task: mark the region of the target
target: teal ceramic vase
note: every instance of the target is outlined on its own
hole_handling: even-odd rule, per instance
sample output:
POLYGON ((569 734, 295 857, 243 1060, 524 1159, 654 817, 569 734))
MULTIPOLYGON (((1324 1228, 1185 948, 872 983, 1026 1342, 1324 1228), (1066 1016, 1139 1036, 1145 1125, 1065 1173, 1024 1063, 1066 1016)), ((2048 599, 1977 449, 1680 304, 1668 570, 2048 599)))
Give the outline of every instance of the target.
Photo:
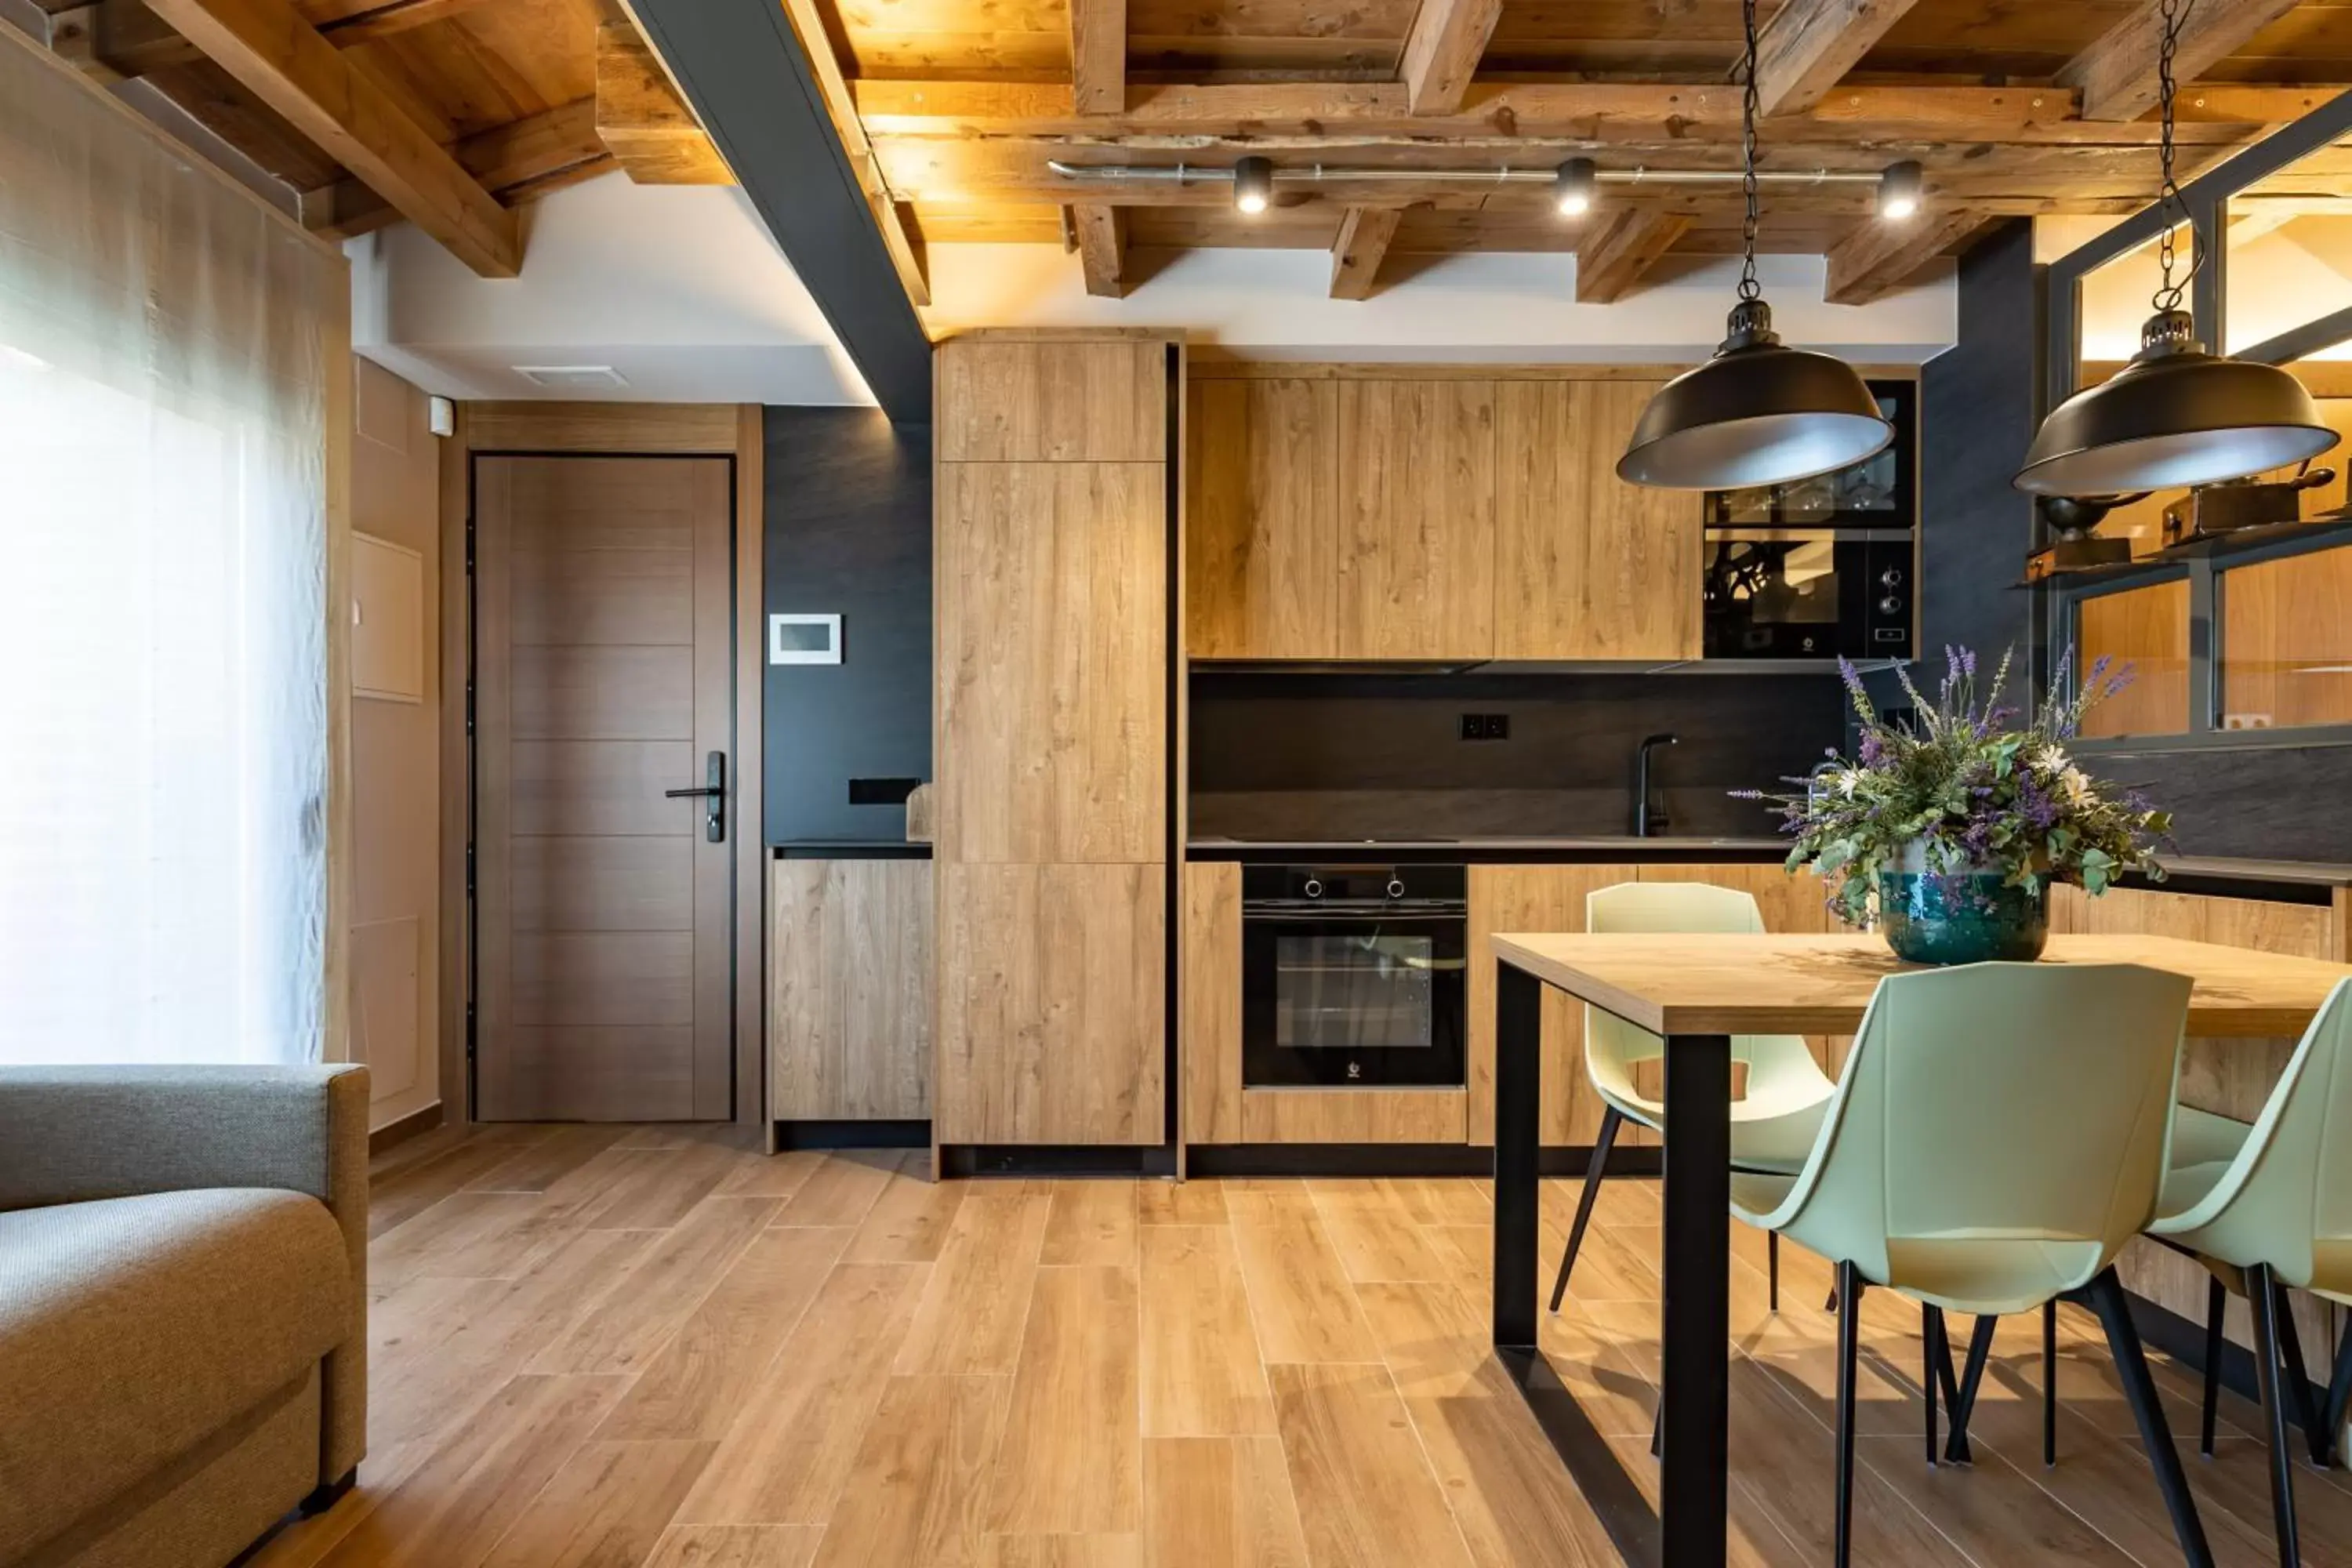
POLYGON ((2032 962, 2041 955, 2048 937, 2046 879, 2033 892, 2007 884, 2001 872, 1941 872, 1931 870, 1888 870, 1879 874, 1881 927, 1893 952, 1906 962, 1939 965, 1954 965, 1992 961, 2032 962))

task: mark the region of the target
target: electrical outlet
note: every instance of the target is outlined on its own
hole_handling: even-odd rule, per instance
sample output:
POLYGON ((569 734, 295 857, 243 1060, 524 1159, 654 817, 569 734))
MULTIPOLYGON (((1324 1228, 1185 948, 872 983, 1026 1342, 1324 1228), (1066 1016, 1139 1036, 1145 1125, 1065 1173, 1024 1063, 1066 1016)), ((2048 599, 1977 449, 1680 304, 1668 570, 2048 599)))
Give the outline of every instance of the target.
POLYGON ((1509 739, 1509 718, 1507 714, 1496 713, 1486 715, 1486 738, 1495 741, 1504 741, 1509 739))
POLYGON ((1480 741, 1486 738, 1486 716, 1475 713, 1465 713, 1459 716, 1459 738, 1464 741, 1480 741))
POLYGON ((1508 739, 1508 716, 1505 714, 1463 713, 1459 720, 1459 735, 1463 741, 1489 741, 1508 739))

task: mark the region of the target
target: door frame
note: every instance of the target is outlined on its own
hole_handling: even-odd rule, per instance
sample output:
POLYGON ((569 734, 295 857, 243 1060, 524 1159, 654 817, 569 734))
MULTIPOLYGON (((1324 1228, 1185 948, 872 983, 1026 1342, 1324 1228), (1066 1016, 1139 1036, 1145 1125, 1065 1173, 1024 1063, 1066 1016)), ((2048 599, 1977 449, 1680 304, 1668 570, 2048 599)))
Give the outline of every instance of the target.
POLYGON ((730 818, 735 826, 732 910, 733 1088, 731 1121, 740 1128, 768 1126, 764 1005, 766 966, 763 784, 764 421, 761 405, 481 401, 457 404, 455 432, 440 447, 442 668, 463 673, 463 684, 443 706, 440 791, 443 854, 440 870, 442 973, 457 979, 442 989, 438 1035, 444 1122, 472 1122, 475 1110, 467 1027, 474 996, 472 907, 467 891, 474 796, 468 710, 474 674, 469 530, 473 502, 473 459, 478 456, 722 456, 731 458, 734 674, 730 818))

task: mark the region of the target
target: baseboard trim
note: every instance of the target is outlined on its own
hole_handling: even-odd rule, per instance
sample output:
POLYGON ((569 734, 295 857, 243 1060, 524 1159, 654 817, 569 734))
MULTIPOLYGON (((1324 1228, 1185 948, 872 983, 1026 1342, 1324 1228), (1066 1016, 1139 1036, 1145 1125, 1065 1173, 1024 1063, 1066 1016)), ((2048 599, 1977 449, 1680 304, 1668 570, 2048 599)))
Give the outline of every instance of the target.
POLYGON ((940 1173, 948 1177, 992 1177, 1172 1176, 1175 1173, 1175 1152, 1171 1145, 942 1145, 940 1151, 940 1173))
MULTIPOLYGON (((1352 1177, 1377 1176, 1487 1176, 1493 1173, 1494 1153, 1491 1147, 1456 1144, 1192 1144, 1187 1147, 1187 1173, 1202 1177, 1313 1176, 1352 1177)), ((1662 1170, 1661 1150, 1648 1146, 1619 1146, 1612 1151, 1606 1173, 1612 1176, 1658 1176, 1662 1170)), ((1589 1146, 1546 1146, 1539 1154, 1539 1171, 1546 1176, 1581 1177, 1589 1168, 1592 1149, 1589 1146)))
POLYGON ((377 1157, 414 1138, 440 1127, 445 1120, 444 1106, 437 1101, 372 1131, 369 1136, 369 1152, 371 1158, 377 1157))
POLYGON ((842 1120, 802 1119, 775 1121, 777 1150, 929 1149, 932 1124, 927 1120, 842 1120))

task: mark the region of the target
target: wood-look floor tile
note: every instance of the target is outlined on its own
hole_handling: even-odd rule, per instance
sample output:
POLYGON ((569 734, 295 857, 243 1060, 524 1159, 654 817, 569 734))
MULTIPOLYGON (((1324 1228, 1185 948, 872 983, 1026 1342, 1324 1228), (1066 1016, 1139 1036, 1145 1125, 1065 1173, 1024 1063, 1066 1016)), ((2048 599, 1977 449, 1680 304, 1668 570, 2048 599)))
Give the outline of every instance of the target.
POLYGON ((620 1141, 629 1130, 622 1124, 575 1124, 551 1128, 544 1138, 511 1150, 509 1158, 468 1183, 467 1190, 543 1194, 554 1184, 620 1141))
POLYGON ((1122 1179, 1056 1182, 1050 1195, 1051 1208, 1039 1261, 1045 1266, 1082 1266, 1132 1267, 1137 1263, 1138 1226, 1137 1182, 1122 1179))
POLYGON ((674 1148, 614 1148, 601 1158, 618 1170, 617 1178, 601 1199, 587 1205, 581 1215, 583 1223, 594 1228, 666 1228, 678 1224, 748 1157, 735 1151, 707 1143, 691 1143, 674 1148))
POLYGON ((809 1226, 856 1226, 861 1224, 908 1158, 904 1151, 831 1152, 796 1191, 779 1216, 778 1224, 809 1226))
POLYGON ((1317 1182, 1309 1184, 1319 1218, 1351 1282, 1436 1282, 1453 1279, 1455 1270, 1391 1194, 1374 1182, 1333 1183, 1317 1182))
MULTIPOLYGON (((902 1169, 891 1174, 857 1228, 844 1260, 862 1263, 936 1261, 957 1213, 974 1185, 969 1181, 932 1182, 918 1170, 902 1169)), ((793 1223, 789 1205, 782 1220, 793 1223)))
POLYGON ((1044 1196, 1016 1195, 984 1187, 975 1189, 958 1210, 920 1309, 900 1351, 895 1370, 904 1375, 1010 1373, 1016 1361, 1051 1203, 1044 1196))
POLYGON ((454 1429, 433 1455, 383 1497, 322 1561, 326 1568, 476 1568, 547 1482, 562 1468, 622 1393, 623 1380, 614 1378, 520 1376, 505 1382, 476 1414, 454 1429))
POLYGON ((382 1239, 370 1251, 370 1284, 384 1291, 419 1277, 512 1279, 529 1271, 544 1250, 558 1243, 572 1226, 536 1194, 461 1191, 446 1197, 382 1239))
POLYGON ((1145 1568, 1143 1541, 1137 1535, 1065 1534, 1061 1535, 995 1535, 985 1538, 982 1561, 985 1568, 1145 1568))
POLYGON ((677 1516, 682 1522, 822 1524, 830 1518, 929 1279, 929 1265, 842 1265, 833 1269, 769 1368, 741 1389, 743 1411, 677 1516))
POLYGON ((644 1568, 805 1568, 813 1560, 823 1536, 823 1527, 811 1525, 672 1525, 660 1539, 644 1568))
POLYGON ((371 1237, 383 1237, 516 1155, 516 1146, 478 1138, 463 1142, 442 1153, 371 1188, 368 1219, 371 1237))
POLYGON ((598 1436, 607 1439, 716 1439, 743 1413, 743 1392, 773 1359, 848 1242, 849 1233, 840 1229, 776 1228, 759 1232, 664 1347, 651 1359, 598 1436))
POLYGON ((1011 1381, 1005 1431, 991 1485, 990 1531, 1012 1535, 1131 1534, 1139 1528, 1141 1479, 1139 1447, 1138 1358, 1139 1326, 1137 1274, 1132 1268, 1061 1267, 1038 1270, 1017 1366, 1011 1381))
POLYGON ((1143 1432, 1151 1436, 1240 1435, 1274 1432, 1271 1400, 1232 1235, 1224 1226, 1147 1226, 1141 1237, 1141 1403, 1143 1432))
MULTIPOLYGON (((624 1373, 642 1370, 777 1210, 776 1199, 748 1197, 711 1197, 704 1200, 661 1237, 639 1264, 609 1289, 602 1300, 532 1361, 531 1370, 546 1373, 624 1373)), ((680 1155, 660 1152, 654 1158, 677 1158, 680 1155)))
POLYGON ((824 1163, 826 1155, 819 1150, 793 1150, 745 1162, 732 1170, 713 1191, 720 1194, 788 1198, 794 1196, 824 1163))
MULTIPOLYGON (((1728 1489, 1725 1557, 1727 1568, 1819 1568, 1827 1556, 1810 1554, 1772 1523, 1735 1474, 1728 1489)), ((1607 1439, 1621 1466, 1633 1478, 1654 1510, 1657 1507, 1657 1462, 1650 1453, 1648 1437, 1620 1436, 1607 1439)), ((1857 1563, 1872 1561, 1857 1556, 1857 1563)))
POLYGON ((1214 1180, 1196 1180, 1181 1183, 1163 1180, 1147 1180, 1138 1184, 1139 1220, 1143 1225, 1170 1224, 1223 1225, 1228 1217, 1223 1185, 1214 1180))
POLYGON ((1489 1356, 1445 1391, 1407 1395, 1405 1405, 1473 1560, 1484 1568, 1535 1568, 1539 1565, 1576 1568, 1614 1563, 1618 1559, 1608 1536, 1504 1369, 1489 1356))
POLYGON ((1237 1223, 1232 1227, 1261 1352, 1267 1363, 1377 1361, 1379 1351, 1360 1311, 1340 1260, 1318 1219, 1290 1215, 1262 1222, 1237 1223))
POLYGON ((1356 1292, 1369 1325, 1402 1395, 1440 1397, 1454 1394, 1477 1384, 1481 1371, 1494 1362, 1488 1321, 1452 1285, 1414 1283, 1358 1284, 1356 1292))
POLYGON ((1318 1568, 1440 1568, 1471 1562, 1464 1542, 1414 1426, 1383 1365, 1293 1364, 1269 1366, 1279 1430, 1310 1561, 1318 1568))
POLYGON ((1144 1443, 1147 1568, 1310 1568, 1280 1439, 1268 1435, 1231 1437, 1153 1437, 1144 1443))
MULTIPOLYGON (((1919 1440, 1887 1436, 1857 1441, 1857 1467, 1871 1469, 1881 1485, 1911 1505, 1911 1517, 1904 1521, 1906 1540, 1888 1543, 1899 1554, 1875 1560, 1927 1563, 1934 1559, 1912 1539, 1928 1531, 1946 1539, 1957 1549, 1948 1562, 2011 1563, 2047 1559, 2091 1568, 2128 1568, 2134 1559, 2000 1457, 1989 1454, 1971 1466, 1927 1467, 1919 1440)), ((1869 1500, 1877 1489, 1857 1484, 1858 1498, 1869 1500)), ((1834 1449, 1824 1445, 1818 1452, 1826 1462, 1834 1449)), ((1858 1519, 1856 1552, 1863 1552, 1858 1519)), ((1750 1481, 1759 1490, 1770 1482, 1750 1481)))
POLYGON ((927 1568, 976 1568, 984 1561, 988 1480, 1002 1429, 1005 1378, 992 1376, 918 1376, 891 1378, 859 1449, 816 1556, 815 1568, 878 1568, 884 1564, 920 1564, 927 1568))
POLYGON ((1485 1227, 1492 1225, 1492 1198, 1475 1183, 1460 1179, 1391 1177, 1379 1179, 1376 1184, 1396 1209, 1413 1224, 1424 1226, 1464 1225, 1485 1227))
POLYGON ((713 1444, 693 1441, 594 1442, 584 1445, 548 1484, 494 1549, 484 1568, 640 1568, 663 1533, 677 1504, 709 1458, 713 1444))

